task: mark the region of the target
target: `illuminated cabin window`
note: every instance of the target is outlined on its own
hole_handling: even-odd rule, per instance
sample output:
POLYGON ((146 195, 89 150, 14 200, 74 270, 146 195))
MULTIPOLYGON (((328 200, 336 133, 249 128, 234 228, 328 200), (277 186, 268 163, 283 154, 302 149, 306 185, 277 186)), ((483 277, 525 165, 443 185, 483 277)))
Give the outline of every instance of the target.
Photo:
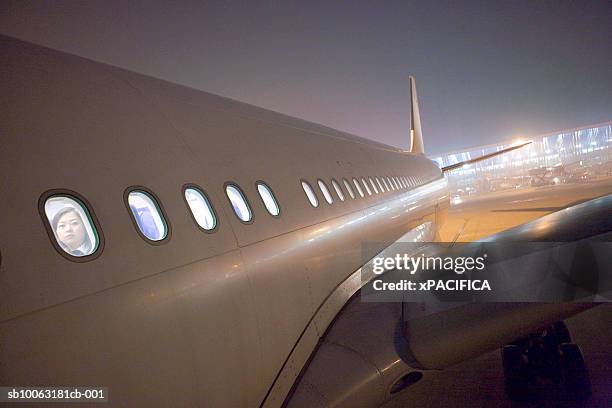
POLYGON ((225 188, 226 194, 232 206, 234 212, 240 221, 245 222, 250 222, 252 219, 252 212, 250 207, 245 196, 241 190, 237 185, 233 184, 228 184, 225 188))
POLYGON ((364 187, 369 196, 373 195, 372 194, 370 189, 369 188, 368 184, 364 178, 362 176, 361 180, 364 187))
POLYGON ((325 199, 325 200, 328 204, 332 204, 333 203, 333 199, 326 185, 321 179, 317 180, 319 187, 325 199))
POLYGON ((207 231, 213 230, 216 226, 217 221, 212 207, 206 195, 198 188, 194 186, 184 188, 184 197, 187 204, 195 221, 199 227, 207 231))
POLYGON ((153 196, 149 193, 143 190, 133 190, 129 192, 127 201, 134 221, 142 235, 147 239, 153 241, 162 241, 168 236, 168 225, 162 213, 159 205, 153 196))
POLYGON ((408 187, 410 186, 408 180, 406 176, 403 176, 404 183, 406 186, 406 188, 410 188, 408 187))
POLYGON ((344 195, 342 191, 341 187, 338 182, 334 179, 331 180, 332 184, 340 200, 343 201, 345 200, 344 195))
POLYGON ((350 197, 353 199, 355 199, 355 195, 353 191, 349 182, 344 178, 343 177, 343 182, 346 188, 349 193, 350 197))
POLYGON ((381 183, 380 179, 377 177, 375 177, 375 179, 379 187, 380 192, 383 193, 384 193, 384 189, 382 184, 381 183))
POLYGON ((318 207, 318 201, 317 197, 309 183, 305 181, 302 181, 301 183, 304 191, 308 199, 310 204, 314 207, 318 207))
POLYGON ((358 194, 363 198, 364 197, 364 193, 359 184, 358 180, 354 178, 352 180, 354 185, 357 190, 358 194))
POLYGON ((402 188, 406 188, 406 187, 401 177, 398 177, 398 181, 400 185, 402 188))
POLYGON ((55 195, 50 197, 45 201, 44 208, 45 215, 53 233, 57 244, 66 254, 76 257, 81 257, 93 254, 99 248, 99 236, 88 210, 84 204, 79 200, 73 197, 66 195, 55 195))
POLYGON ((274 216, 278 216, 280 213, 280 208, 276 199, 270 187, 263 182, 259 181, 256 184, 258 192, 261 198, 263 203, 270 215, 274 216))
POLYGON ((381 177, 383 183, 387 192, 391 190, 390 189, 386 182, 385 177, 381 177))
POLYGON ((392 180, 397 190, 398 189, 399 191, 400 187, 398 181, 397 183, 397 179, 396 177, 392 177, 392 180))
POLYGON ((375 193, 378 194, 378 189, 376 185, 371 177, 369 177, 369 181, 375 193))
POLYGON ((391 188, 391 190, 395 190, 396 189, 393 184, 390 178, 388 176, 387 179, 388 183, 391 188))

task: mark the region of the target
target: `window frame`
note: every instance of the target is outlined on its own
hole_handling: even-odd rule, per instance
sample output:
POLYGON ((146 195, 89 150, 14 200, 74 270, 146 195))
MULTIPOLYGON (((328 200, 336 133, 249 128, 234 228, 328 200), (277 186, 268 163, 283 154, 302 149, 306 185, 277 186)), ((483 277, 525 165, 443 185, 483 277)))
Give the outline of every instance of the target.
POLYGON ((349 181, 345 178, 343 176, 342 180, 345 187, 349 194, 349 196, 352 200, 356 199, 356 196, 351 187, 351 185, 349 181))
POLYGON ((203 232, 210 234, 217 232, 219 226, 220 220, 213 205, 209 195, 206 193, 202 187, 194 183, 187 183, 182 186, 181 191, 183 200, 188 210, 189 214, 195 225, 199 229, 203 232), (211 211, 215 221, 215 225, 214 228, 208 230, 200 226, 196 219, 190 206, 186 199, 185 194, 186 189, 195 189, 203 196, 207 203, 211 211))
POLYGON ((373 189, 374 193, 374 194, 378 195, 379 194, 378 189, 375 184, 372 178, 373 177, 368 177, 368 179, 373 189))
POLYGON ((55 249, 61 256, 70 261, 78 263, 82 263, 91 261, 99 257, 103 252, 105 245, 104 235, 98 219, 89 201, 83 196, 75 191, 67 189, 51 189, 42 193, 38 201, 38 210, 45 229, 52 244, 55 249), (80 204, 91 222, 95 234, 97 234, 98 241, 98 245, 95 251, 90 254, 82 256, 77 256, 71 255, 61 248, 58 242, 50 222, 47 217, 45 210, 45 205, 47 200, 56 196, 70 198, 80 204))
POLYGON ((366 197, 369 197, 373 195, 369 187, 368 182, 365 177, 361 177, 361 181, 367 195, 366 197))
POLYGON ((248 225, 253 224, 255 218, 255 214, 252 206, 243 190, 238 183, 232 180, 228 180, 223 185, 223 194, 226 198, 230 206, 231 211, 239 222, 243 224, 248 225), (233 204, 227 193, 227 187, 231 186, 236 188, 240 194, 242 198, 246 204, 251 216, 249 221, 243 221, 238 215, 234 209, 233 204))
POLYGON ((380 191, 381 194, 385 193, 384 187, 383 186, 378 177, 379 176, 375 176, 375 179, 379 187, 380 191))
POLYGON ((123 196, 124 202, 133 226, 142 239, 149 244, 156 246, 162 245, 166 243, 171 239, 172 231, 171 224, 159 197, 151 190, 146 187, 139 185, 133 185, 126 188, 123 196), (129 194, 135 191, 144 192, 152 198, 155 205, 162 216, 162 221, 165 223, 167 230, 166 236, 162 239, 157 241, 149 239, 140 229, 129 204, 129 194))
POLYGON ((268 214, 274 218, 280 218, 282 213, 282 209, 278 199, 275 193, 268 183, 260 179, 254 183, 257 194, 259 197, 263 206, 268 214), (258 188, 259 185, 263 185, 270 193, 278 209, 278 214, 276 215, 272 214, 268 209, 262 196, 258 188))
POLYGON ((307 202, 310 206, 310 208, 319 208, 320 202, 319 198, 316 193, 311 184, 305 179, 300 179, 300 188, 301 186, 303 192, 306 196, 307 200, 307 202), (309 196, 304 187, 305 183, 309 188, 316 200, 316 205, 314 205, 311 201, 309 196))
POLYGON ((355 187, 360 198, 366 198, 366 197, 359 184, 359 182, 356 177, 353 177, 352 180, 355 187))
POLYGON ((319 188, 319 190, 323 196, 325 202, 329 205, 333 205, 334 201, 333 197, 327 185, 323 179, 319 178, 317 180, 317 185, 319 188), (327 195, 324 193, 327 192, 327 195), (328 201, 328 197, 329 195, 329 199, 328 201))
POLYGON ((342 189, 342 187, 338 181, 334 178, 331 178, 331 183, 337 195, 341 202, 343 202, 345 201, 345 197, 344 192, 342 189))
POLYGON ((385 176, 381 176, 381 178, 385 187, 386 191, 386 192, 390 192, 392 190, 389 187, 385 178, 385 176))

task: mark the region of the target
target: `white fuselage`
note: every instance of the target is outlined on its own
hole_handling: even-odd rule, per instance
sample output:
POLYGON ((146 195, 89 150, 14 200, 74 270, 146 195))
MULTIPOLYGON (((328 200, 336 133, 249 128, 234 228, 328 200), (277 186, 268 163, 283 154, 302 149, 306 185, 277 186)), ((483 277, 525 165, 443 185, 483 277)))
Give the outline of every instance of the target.
POLYGON ((1 37, 3 118, 0 169, 3 176, 0 221, 3 233, 0 239, 0 355, 2 384, 31 385, 96 385, 109 387, 111 401, 127 406, 259 406, 273 387, 289 388, 317 343, 310 330, 321 334, 351 295, 331 297, 367 260, 416 226, 428 222, 439 224, 448 205, 447 185, 438 167, 427 158, 258 108, 69 55, 1 37), (79 263, 59 254, 46 231, 45 220, 37 207, 42 194, 55 189, 82 195, 99 222, 104 247, 95 259, 79 263), (143 186, 155 193, 167 215, 171 233, 162 245, 151 245, 137 234, 122 196, 130 186, 143 186), (182 196, 182 187, 191 182, 205 190, 217 215, 218 227, 209 234, 196 227, 182 196), (418 183, 352 200, 341 181, 364 177, 408 177, 418 183), (242 188, 253 210, 253 221, 245 224, 234 215, 223 188, 230 180, 242 188), (254 184, 261 179, 273 189, 281 209, 279 217, 269 216, 254 184), (306 180, 316 189, 320 206, 311 207, 299 181, 306 180), (316 185, 319 178, 331 189, 334 202, 328 205, 316 185), (330 186, 332 177, 340 182, 346 199, 342 202, 330 186))

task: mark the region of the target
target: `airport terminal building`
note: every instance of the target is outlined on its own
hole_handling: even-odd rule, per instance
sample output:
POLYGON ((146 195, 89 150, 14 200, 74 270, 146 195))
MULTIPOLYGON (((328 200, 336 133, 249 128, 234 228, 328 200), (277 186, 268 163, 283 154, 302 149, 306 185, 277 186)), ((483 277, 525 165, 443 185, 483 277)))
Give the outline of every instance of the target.
MULTIPOLYGON (((580 128, 565 130, 533 137, 531 144, 503 155, 462 167, 447 173, 454 201, 459 201, 464 197, 472 195, 531 187, 549 186, 559 184, 582 183, 597 179, 612 177, 612 121, 580 128)), ((431 158, 442 167, 495 152, 514 145, 516 141, 503 142, 445 154, 431 158)))

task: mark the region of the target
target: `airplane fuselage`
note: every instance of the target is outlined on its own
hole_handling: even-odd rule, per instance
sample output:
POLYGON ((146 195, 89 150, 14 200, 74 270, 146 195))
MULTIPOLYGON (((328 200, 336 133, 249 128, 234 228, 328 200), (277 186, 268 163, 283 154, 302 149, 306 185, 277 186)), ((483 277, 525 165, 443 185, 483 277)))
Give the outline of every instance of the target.
POLYGON ((257 406, 277 394, 281 402, 334 317, 360 286, 357 272, 363 264, 415 227, 427 224, 434 235, 449 205, 448 187, 438 166, 425 157, 255 107, 69 55, 1 37, 3 106, 0 169, 3 175, 0 250, 0 353, 2 385, 97 385, 109 388, 111 401, 128 406, 257 406), (102 244, 85 262, 65 256, 54 242, 41 206, 52 193, 79 197, 96 219, 102 244), (167 218, 168 236, 160 243, 147 242, 138 231, 123 196, 138 185, 154 193, 167 218), (218 223, 210 232, 198 228, 183 197, 184 185, 198 185, 208 196, 218 223), (229 181, 241 188, 252 210, 253 219, 243 223, 235 214, 224 189, 229 181), (256 181, 263 181, 272 189, 280 207, 280 215, 270 216, 257 190, 256 181), (300 182, 307 181, 315 190, 319 206, 311 206, 300 182), (328 186, 334 201, 329 205, 318 187, 318 179, 328 186), (344 200, 333 190, 332 178, 342 187, 344 200), (355 198, 347 191, 344 180, 351 185, 355 198), (363 198, 354 185, 354 178, 361 187, 363 198))

